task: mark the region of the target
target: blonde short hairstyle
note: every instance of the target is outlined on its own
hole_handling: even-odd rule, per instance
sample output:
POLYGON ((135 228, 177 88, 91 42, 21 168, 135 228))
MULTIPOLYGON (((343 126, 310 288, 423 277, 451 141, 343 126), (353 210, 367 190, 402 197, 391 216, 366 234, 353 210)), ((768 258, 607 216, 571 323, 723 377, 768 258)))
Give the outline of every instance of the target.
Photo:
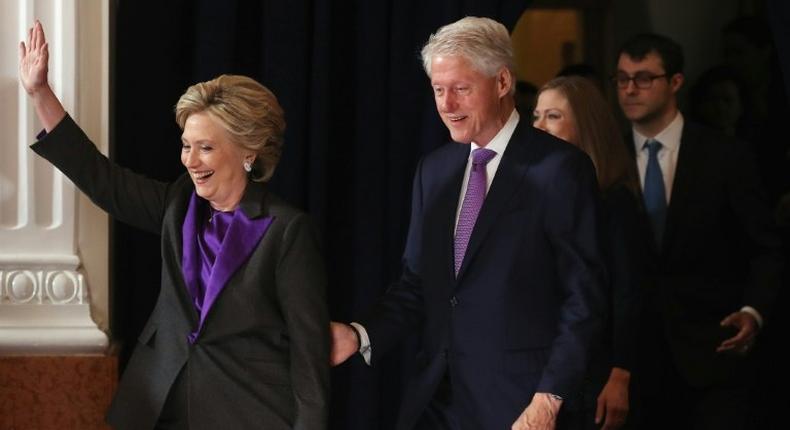
POLYGON ((267 182, 272 176, 281 156, 284 132, 286 127, 284 113, 275 96, 269 89, 249 77, 237 75, 222 75, 217 78, 190 86, 176 104, 176 121, 183 131, 188 117, 195 113, 206 112, 216 119, 230 134, 232 143, 257 154, 250 177, 254 181, 267 182))
MULTIPOLYGON (((477 70, 486 75, 493 77, 503 68, 507 69, 511 76, 515 77, 514 57, 512 43, 508 31, 504 25, 490 18, 470 16, 444 26, 430 36, 427 42, 422 49, 421 54, 424 70, 431 77, 431 63, 433 58, 437 56, 458 56, 463 57, 470 61, 477 70)), ((515 90, 515 85, 511 85, 511 95, 515 90)))

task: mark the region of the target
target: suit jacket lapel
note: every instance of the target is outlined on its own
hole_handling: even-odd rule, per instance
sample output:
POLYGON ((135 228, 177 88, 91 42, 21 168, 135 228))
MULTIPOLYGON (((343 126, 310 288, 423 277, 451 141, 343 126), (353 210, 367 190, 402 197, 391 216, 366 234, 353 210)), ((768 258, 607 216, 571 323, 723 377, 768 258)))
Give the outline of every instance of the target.
POLYGON ((678 227, 681 223, 684 210, 688 207, 688 199, 693 187, 695 172, 704 161, 704 152, 696 143, 688 122, 685 122, 683 129, 677 162, 667 214, 662 251, 663 256, 678 237, 678 227))
POLYGON ((212 273, 206 288, 206 294, 201 311, 199 327, 202 327, 208 314, 217 298, 227 285, 232 276, 248 259, 273 221, 273 217, 264 217, 256 219, 247 218, 242 210, 237 210, 235 213, 213 267, 212 273))
POLYGON ((523 120, 517 127, 503 155, 496 173, 474 226, 460 270, 457 277, 459 279, 463 276, 471 261, 491 229, 499 215, 518 188, 526 171, 525 161, 527 161, 527 156, 523 134, 526 126, 523 120))
MULTIPOLYGON (((169 232, 169 236, 165 241, 170 247, 171 254, 175 263, 168 271, 175 288, 178 299, 188 316, 191 325, 196 324, 199 317, 187 286, 188 282, 185 276, 183 266, 184 252, 191 252, 184 247, 184 231, 183 226, 188 223, 194 226, 198 220, 190 217, 191 196, 195 193, 193 187, 186 187, 187 191, 178 194, 172 206, 174 211, 165 217, 166 228, 163 230, 169 232)), ((192 235, 196 234, 197 230, 196 226, 190 230, 192 235)), ((189 180, 191 186, 191 180, 187 176, 186 180, 189 180)))

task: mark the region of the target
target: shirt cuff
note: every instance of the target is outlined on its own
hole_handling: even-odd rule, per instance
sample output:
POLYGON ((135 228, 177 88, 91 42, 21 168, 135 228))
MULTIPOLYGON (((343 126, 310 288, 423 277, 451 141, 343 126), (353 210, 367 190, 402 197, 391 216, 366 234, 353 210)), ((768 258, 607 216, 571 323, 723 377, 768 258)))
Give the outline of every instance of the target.
POLYGON ((743 306, 741 309, 742 312, 744 312, 748 313, 754 317, 757 322, 758 326, 758 328, 762 329, 763 325, 763 319, 760 313, 754 308, 750 306, 743 306))
POLYGON ((367 365, 371 365, 371 359, 372 349, 369 337, 365 328, 361 324, 354 322, 349 323, 356 331, 359 336, 360 345, 359 349, 359 353, 361 354, 367 365))

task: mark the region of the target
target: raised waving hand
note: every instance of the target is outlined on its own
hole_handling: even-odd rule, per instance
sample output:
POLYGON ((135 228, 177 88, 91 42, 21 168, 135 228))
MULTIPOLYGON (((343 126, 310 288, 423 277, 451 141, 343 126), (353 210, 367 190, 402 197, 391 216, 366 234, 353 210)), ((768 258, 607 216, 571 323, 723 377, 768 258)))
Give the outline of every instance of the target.
POLYGON ((19 50, 19 75, 21 84, 32 100, 38 117, 43 127, 49 132, 62 120, 66 113, 62 105, 53 92, 48 83, 48 62, 49 58, 48 45, 41 23, 37 20, 29 31, 27 43, 20 41, 19 50))

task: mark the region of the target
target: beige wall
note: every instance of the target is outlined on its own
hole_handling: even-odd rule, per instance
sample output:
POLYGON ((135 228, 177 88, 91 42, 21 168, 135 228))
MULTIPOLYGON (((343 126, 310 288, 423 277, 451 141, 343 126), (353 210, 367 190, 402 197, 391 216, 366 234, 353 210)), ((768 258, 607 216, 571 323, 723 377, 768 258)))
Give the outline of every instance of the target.
POLYGON ((513 42, 518 79, 530 82, 539 87, 554 76, 564 66, 567 59, 563 58, 563 44, 567 42, 576 44, 576 49, 570 62, 581 62, 584 54, 582 41, 583 31, 583 24, 581 14, 569 9, 533 9, 525 12, 516 24, 511 36, 513 42))
MULTIPOLYGON (((109 8, 107 0, 83 0, 78 3, 80 53, 78 67, 79 93, 77 106, 79 123, 83 129, 104 154, 108 155, 109 145, 109 8)), ((79 193, 78 212, 78 248, 91 294, 91 312, 94 320, 103 331, 109 332, 109 223, 108 216, 94 205, 84 194, 79 193)))

